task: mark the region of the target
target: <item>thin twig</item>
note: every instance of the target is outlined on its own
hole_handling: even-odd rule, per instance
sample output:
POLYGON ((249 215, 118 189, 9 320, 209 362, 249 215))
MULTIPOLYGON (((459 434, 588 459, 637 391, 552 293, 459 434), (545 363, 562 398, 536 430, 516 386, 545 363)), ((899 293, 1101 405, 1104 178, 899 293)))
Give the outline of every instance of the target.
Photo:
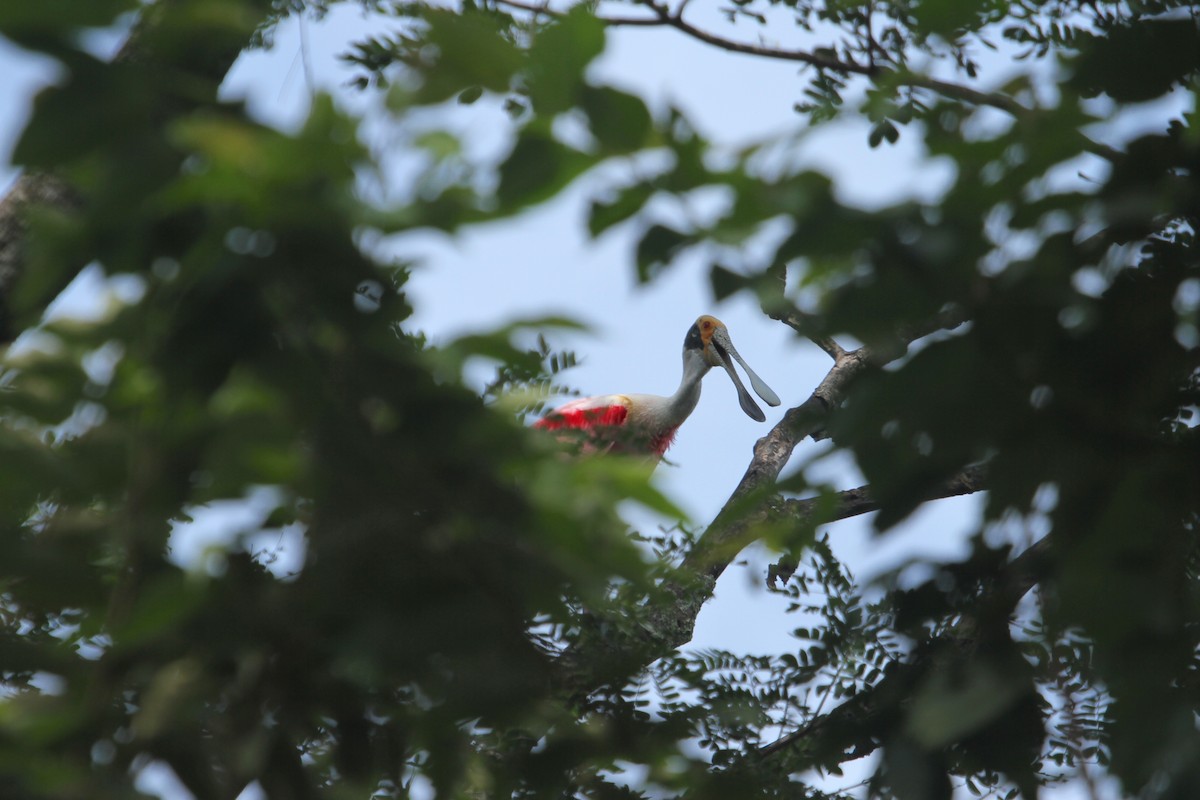
POLYGON ((794 308, 782 311, 769 311, 767 316, 783 323, 814 343, 831 357, 835 363, 846 356, 846 351, 831 337, 816 336, 809 332, 810 327, 807 323, 808 316, 794 308))
MULTIPOLYGON (((811 719, 803 727, 749 754, 753 758, 759 759, 780 756, 819 731, 833 732, 835 738, 822 744, 831 750, 843 752, 853 748, 853 757, 863 757, 874 751, 880 744, 875 738, 865 737, 839 741, 836 737, 853 736, 854 723, 878 715, 895 699, 897 688, 903 685, 923 664, 918 660, 898 665, 878 683, 853 696, 824 715, 811 719)), ((1028 548, 1007 564, 976 602, 977 607, 1011 608, 1038 583, 1045 571, 1056 539, 1052 532, 1028 548)), ((972 620, 963 617, 940 637, 947 641, 969 641, 978 636, 972 620)))
MULTIPOLYGON (((838 58, 827 53, 800 49, 784 49, 746 43, 720 37, 684 20, 681 15, 686 1, 675 14, 654 2, 643 2, 654 13, 655 17, 597 17, 600 21, 613 26, 671 27, 693 38, 723 50, 765 58, 803 63, 817 68, 869 77, 878 83, 889 83, 926 89, 943 96, 978 106, 994 107, 1019 119, 1027 119, 1036 112, 1004 93, 980 91, 967 86, 905 71, 882 69, 872 61, 864 64, 838 58)), ((1115 161, 1123 157, 1120 151, 1095 141, 1081 132, 1076 132, 1085 150, 1110 161, 1115 161)), ((497 0, 498 4, 521 10, 560 16, 559 12, 532 5, 522 0, 497 0)))
MULTIPOLYGON (((540 15, 552 17, 562 17, 563 13, 551 9, 544 3, 530 3, 519 0, 496 0, 497 4, 540 15)), ((600 21, 607 25, 620 27, 625 26, 634 26, 661 27, 664 23, 657 17, 597 17, 600 21)))

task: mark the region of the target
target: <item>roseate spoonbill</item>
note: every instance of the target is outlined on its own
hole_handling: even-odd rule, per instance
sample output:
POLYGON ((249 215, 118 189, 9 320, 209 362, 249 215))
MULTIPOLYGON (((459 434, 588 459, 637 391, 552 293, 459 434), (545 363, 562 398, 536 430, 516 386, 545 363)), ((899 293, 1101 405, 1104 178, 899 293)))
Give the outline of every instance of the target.
POLYGON ((759 422, 765 421, 765 415, 749 394, 734 369, 733 360, 737 361, 745 371, 755 392, 769 405, 778 406, 781 400, 749 366, 733 346, 726 326, 714 317, 706 315, 698 318, 688 331, 683 344, 683 374, 678 390, 671 396, 643 394, 613 394, 578 399, 557 408, 535 423, 533 427, 550 430, 574 429, 583 435, 586 449, 649 455, 661 458, 672 442, 679 427, 695 408, 700 397, 702 380, 712 367, 722 367, 729 375, 737 390, 741 407, 748 416, 759 422))

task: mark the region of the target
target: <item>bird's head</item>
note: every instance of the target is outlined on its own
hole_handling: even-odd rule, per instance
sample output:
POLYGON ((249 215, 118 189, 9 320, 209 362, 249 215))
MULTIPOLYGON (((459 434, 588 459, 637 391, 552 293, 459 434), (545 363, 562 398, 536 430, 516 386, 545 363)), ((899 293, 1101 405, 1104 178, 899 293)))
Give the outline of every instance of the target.
POLYGON ((721 367, 726 371, 737 389, 740 405, 746 414, 757 421, 765 421, 765 415, 747 391, 734 369, 733 360, 737 361, 745 371, 755 392, 769 405, 778 406, 781 400, 749 366, 734 347, 725 324, 713 316, 705 315, 698 318, 689 330, 684 343, 685 356, 700 359, 706 368, 721 367))

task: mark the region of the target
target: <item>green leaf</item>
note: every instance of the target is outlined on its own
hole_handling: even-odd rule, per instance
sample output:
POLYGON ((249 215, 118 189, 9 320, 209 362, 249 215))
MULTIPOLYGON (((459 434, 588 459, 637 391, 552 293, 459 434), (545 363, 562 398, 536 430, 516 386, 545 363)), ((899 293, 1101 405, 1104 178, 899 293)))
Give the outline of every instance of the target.
POLYGON ((691 243, 691 237, 673 228, 660 224, 655 224, 644 233, 637 246, 636 255, 637 276, 640 283, 646 283, 654 279, 678 254, 686 246, 691 243))
POLYGON ((33 116, 17 144, 13 154, 14 164, 41 168, 60 167, 86 155, 120 148, 143 137, 151 122, 151 111, 157 98, 153 83, 144 79, 138 71, 126 65, 105 63, 82 54, 72 57, 69 79, 63 84, 44 89, 35 99, 33 116), (88 125, 79 125, 81 119, 87 119, 88 125))
POLYGON ((513 75, 524 65, 524 56, 516 46, 504 36, 497 17, 480 12, 465 11, 461 13, 439 10, 424 10, 423 15, 430 27, 426 35, 427 42, 436 47, 438 54, 435 65, 423 71, 424 83, 417 95, 417 101, 425 103, 439 102, 467 90, 508 91, 513 75))
POLYGON ((550 198, 563 188, 593 163, 590 158, 561 144, 538 130, 527 129, 517 141, 512 152, 500 168, 500 184, 496 193, 503 210, 509 213, 550 198))
POLYGON ((868 140, 869 147, 876 148, 883 140, 893 144, 899 139, 899 132, 895 125, 888 119, 884 119, 877 124, 871 129, 868 140))
MULTIPOLYGON (((215 89, 230 68, 226 53, 242 49, 263 23, 267 10, 264 4, 242 0, 173 0, 150 4, 145 13, 146 23, 140 35, 144 38, 137 46, 143 56, 164 67, 169 65, 179 70, 179 75, 169 75, 170 78, 201 77, 215 89)), ((181 89, 194 99, 195 85, 184 85, 181 81, 181 89)))
POLYGON ((638 150, 647 144, 652 128, 652 120, 648 109, 639 97, 607 87, 585 87, 581 99, 581 106, 588 117, 592 132, 606 154, 622 154, 638 150))
POLYGON ((921 0, 911 9, 918 28, 922 33, 937 34, 950 38, 956 32, 965 28, 979 16, 983 3, 979 0, 921 0))
POLYGON ((1100 35, 1093 35, 1081 48, 1080 56, 1074 61, 1075 71, 1070 83, 1086 95, 1105 94, 1120 102, 1141 102, 1156 98, 1200 72, 1200 28, 1195 20, 1146 20, 1133 24, 1115 25, 1100 35))
POLYGON ((25 220, 30 232, 27 256, 27 268, 11 292, 8 311, 14 321, 14 328, 21 330, 36 323, 49 303, 70 281, 89 258, 87 236, 79 219, 58 209, 47 207, 32 207, 25 220))
POLYGON ((718 302, 754 284, 752 280, 741 274, 728 269, 718 264, 714 264, 710 271, 710 282, 714 297, 718 302))
POLYGON ((31 35, 54 34, 77 28, 97 28, 109 26, 119 15, 132 10, 140 5, 136 0, 89 0, 85 2, 75 2, 71 0, 41 0, 37 2, 10 2, 0 3, 0 33, 15 40, 22 40, 31 35))
POLYGON ((537 33, 529 50, 528 89, 535 111, 550 116, 566 111, 576 105, 584 88, 584 72, 589 63, 603 51, 605 42, 605 26, 591 12, 586 4, 579 4, 537 33))
POLYGON ((1000 670, 996 664, 983 659, 978 659, 951 669, 935 670, 917 690, 906 724, 906 733, 928 751, 944 747, 990 723, 1031 690, 1026 676, 1009 674, 1000 670))
POLYGON ((588 222, 588 229, 592 237, 597 237, 615 225, 625 221, 640 211, 652 195, 654 191, 653 187, 645 183, 638 183, 619 191, 614 199, 609 202, 595 200, 591 203, 588 222))

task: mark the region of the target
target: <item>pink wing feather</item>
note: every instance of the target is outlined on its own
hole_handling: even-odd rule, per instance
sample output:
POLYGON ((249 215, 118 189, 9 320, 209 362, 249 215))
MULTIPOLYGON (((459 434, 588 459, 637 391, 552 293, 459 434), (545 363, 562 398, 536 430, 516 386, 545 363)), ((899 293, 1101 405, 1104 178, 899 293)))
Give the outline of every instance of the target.
MULTIPOLYGON (((653 454, 661 457, 673 440, 677 426, 666 430, 633 430, 628 427, 631 399, 624 395, 607 395, 580 399, 565 404, 534 423, 533 427, 547 430, 576 431, 584 436, 583 452, 607 451, 653 454)), ((578 437, 569 435, 559 437, 565 441, 578 441, 578 437)))
POLYGON ((605 426, 618 426, 624 424, 628 415, 628 407, 615 396, 602 396, 572 401, 550 412, 543 418, 534 423, 534 427, 550 430, 568 428, 585 430, 605 426))

